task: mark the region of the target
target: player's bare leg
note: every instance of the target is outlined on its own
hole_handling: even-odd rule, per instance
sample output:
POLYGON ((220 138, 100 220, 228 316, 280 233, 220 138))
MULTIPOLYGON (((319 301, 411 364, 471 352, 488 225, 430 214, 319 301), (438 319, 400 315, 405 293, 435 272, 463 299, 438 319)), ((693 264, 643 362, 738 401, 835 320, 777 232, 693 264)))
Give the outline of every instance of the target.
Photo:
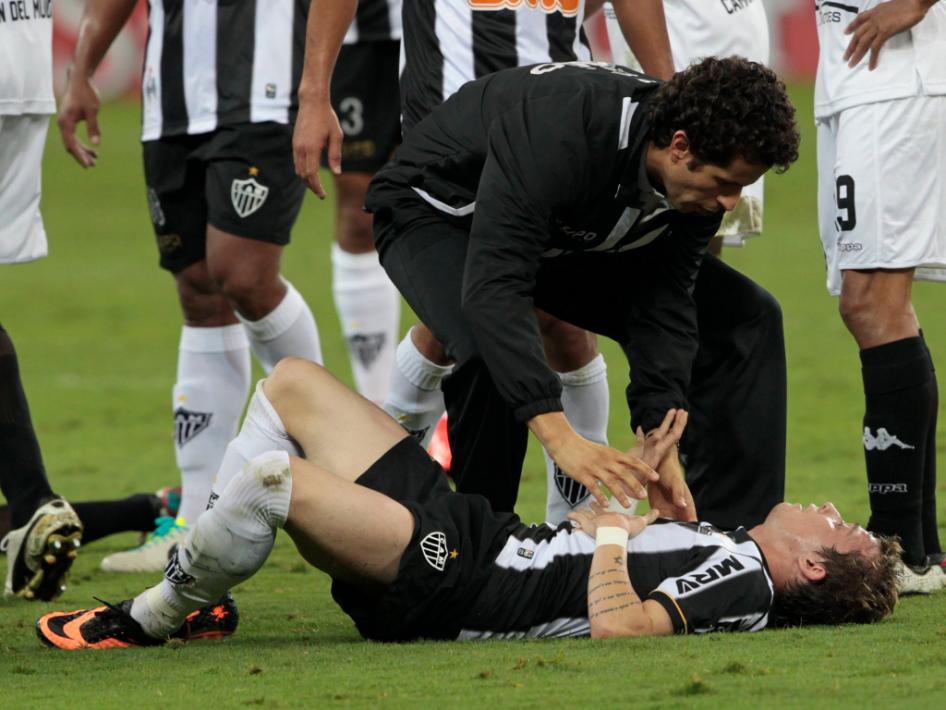
POLYGON ((348 347, 352 371, 357 390, 367 398, 377 403, 383 402, 388 394, 400 324, 400 295, 380 264, 374 247, 372 215, 364 211, 365 196, 372 174, 368 172, 346 172, 334 178, 337 200, 336 225, 336 243, 332 250, 332 291, 343 333, 348 347))
POLYGON ((935 451, 934 438, 938 397, 936 380, 929 352, 921 336, 919 325, 911 300, 914 269, 897 270, 844 271, 839 305, 842 318, 859 345, 866 402, 863 435, 872 516, 869 526, 872 531, 901 536, 905 562, 916 567, 925 567, 927 556, 941 553, 936 527, 935 494, 935 451))

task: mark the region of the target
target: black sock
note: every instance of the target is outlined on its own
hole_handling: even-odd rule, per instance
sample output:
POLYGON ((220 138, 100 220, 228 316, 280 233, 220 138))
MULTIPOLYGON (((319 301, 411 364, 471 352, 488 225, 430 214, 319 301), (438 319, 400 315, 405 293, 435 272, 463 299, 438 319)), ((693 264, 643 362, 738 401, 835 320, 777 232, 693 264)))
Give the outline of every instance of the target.
POLYGON ((863 435, 871 512, 869 527, 871 531, 900 537, 905 559, 909 564, 922 564, 925 560, 922 514, 926 452, 931 423, 935 420, 936 386, 931 364, 921 338, 911 337, 864 350, 860 353, 866 404, 863 435))
MULTIPOLYGON (((924 338, 923 345, 928 359, 933 379, 934 398, 932 408, 932 418, 926 444, 924 474, 922 520, 925 551, 927 555, 938 555, 942 553, 937 524, 936 495, 936 431, 938 404, 938 390, 932 358, 924 338)), ((924 337, 921 330, 920 337, 924 337)))
POLYGON ((150 494, 137 494, 121 500, 73 503, 72 505, 83 524, 83 543, 87 544, 93 541, 112 534, 129 531, 138 531, 147 532, 154 529, 154 521, 160 511, 161 503, 157 496, 150 494))
POLYGON ((31 422, 28 404, 22 386, 14 344, 0 324, 0 489, 9 504, 12 530, 25 525, 43 499, 53 496, 42 461, 39 445, 31 422))

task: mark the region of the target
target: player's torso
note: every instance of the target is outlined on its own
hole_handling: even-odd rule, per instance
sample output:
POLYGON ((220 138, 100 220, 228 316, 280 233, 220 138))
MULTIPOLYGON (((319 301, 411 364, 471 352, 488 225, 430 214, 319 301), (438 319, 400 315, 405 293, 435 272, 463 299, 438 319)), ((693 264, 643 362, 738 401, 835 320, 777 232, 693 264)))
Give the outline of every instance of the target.
POLYGON ((848 67, 843 55, 851 40, 845 29, 861 13, 871 10, 887 0, 846 0, 842 2, 818 0, 815 5, 820 51, 816 85, 816 116, 824 117, 855 105, 909 97, 918 94, 946 94, 946 4, 941 2, 934 5, 923 20, 910 30, 897 34, 887 40, 880 53, 878 67, 870 72, 867 56, 854 68, 848 67))
POLYGON ((171 135, 206 133, 224 124, 270 121, 286 123, 292 120, 297 102, 296 89, 301 74, 309 0, 270 0, 254 3, 225 0, 149 0, 149 34, 142 79, 143 141, 171 135))
POLYGON ((31 0, 27 2, 0 2, 0 115, 19 114, 49 114, 55 111, 52 81, 52 0, 31 0))
MULTIPOLYGON (((675 68, 681 70, 703 57, 737 55, 765 64, 769 62, 769 42, 767 21, 762 0, 664 0, 664 10, 675 68)), ((612 6, 608 3, 605 8, 609 38, 615 63, 639 66, 623 37, 612 6)))
POLYGON ((545 62, 590 59, 590 50, 581 28, 585 7, 585 0, 412 0, 404 4, 401 96, 405 130, 411 127, 468 81, 502 69, 545 62))

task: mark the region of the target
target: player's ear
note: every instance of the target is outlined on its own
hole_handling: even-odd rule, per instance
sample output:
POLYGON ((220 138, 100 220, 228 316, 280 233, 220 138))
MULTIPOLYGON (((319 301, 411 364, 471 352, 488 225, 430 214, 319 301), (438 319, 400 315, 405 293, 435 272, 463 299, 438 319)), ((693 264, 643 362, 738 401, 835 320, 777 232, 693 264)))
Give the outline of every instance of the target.
POLYGON ((671 160, 675 162, 683 161, 688 162, 692 157, 690 150, 689 140, 684 130, 676 130, 672 136, 669 147, 671 160))
POLYGON ((806 553, 798 556, 798 566, 802 577, 809 582, 819 582, 825 578, 826 574, 826 569, 823 560, 811 553, 806 553))

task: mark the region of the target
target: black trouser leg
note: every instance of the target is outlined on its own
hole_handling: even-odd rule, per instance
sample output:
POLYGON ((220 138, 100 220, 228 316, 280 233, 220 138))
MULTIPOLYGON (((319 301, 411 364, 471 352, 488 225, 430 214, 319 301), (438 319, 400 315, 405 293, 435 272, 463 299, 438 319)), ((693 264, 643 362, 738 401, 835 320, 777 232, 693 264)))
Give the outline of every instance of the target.
POLYGON ((527 442, 527 430, 524 424, 516 421, 511 410, 497 391, 484 362, 480 357, 469 326, 461 311, 461 289, 468 237, 466 231, 440 219, 429 219, 412 223, 409 231, 394 238, 381 252, 381 261, 389 276, 420 319, 444 346, 448 355, 455 361, 455 369, 442 385, 448 417, 449 439, 452 453, 451 474, 461 492, 482 494, 488 498, 495 511, 512 511, 515 504, 527 442))
POLYGON ((787 398, 785 352, 780 306, 773 297, 747 277, 712 256, 706 256, 697 279, 694 296, 697 306, 700 343, 691 378, 689 423, 680 448, 686 462, 687 479, 693 494, 699 518, 724 529, 757 525, 784 496, 787 398))
POLYGON ((443 383, 444 400, 447 406, 449 439, 452 453, 451 473, 459 492, 483 495, 489 500, 493 509, 499 512, 513 512, 517 496, 528 439, 528 428, 518 421, 495 387, 485 364, 481 359, 476 358, 457 365, 454 371, 443 383))
POLYGON ((10 506, 11 528, 15 529, 26 524, 41 501, 54 495, 45 473, 39 446, 31 421, 28 405, 21 381, 15 349, 6 331, 0 325, 0 489, 10 506))

